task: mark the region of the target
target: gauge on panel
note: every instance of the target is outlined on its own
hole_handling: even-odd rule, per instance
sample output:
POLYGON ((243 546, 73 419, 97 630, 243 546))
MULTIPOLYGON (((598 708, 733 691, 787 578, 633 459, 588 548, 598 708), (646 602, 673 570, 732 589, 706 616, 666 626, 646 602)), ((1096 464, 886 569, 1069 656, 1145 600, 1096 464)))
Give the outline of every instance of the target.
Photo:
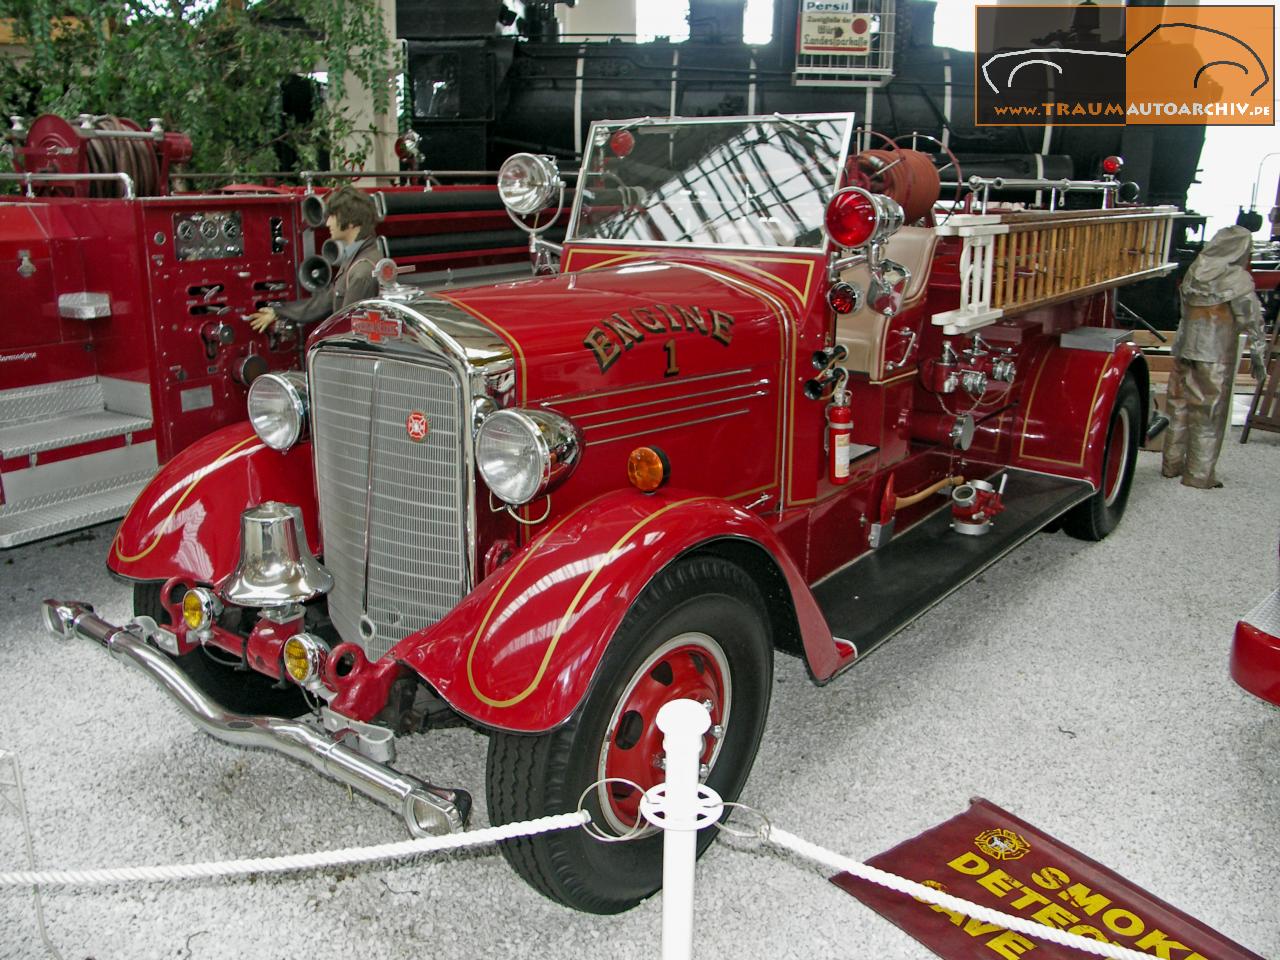
POLYGON ((204 220, 200 226, 200 230, 201 236, 207 240, 212 240, 216 238, 218 233, 218 225, 216 221, 212 220, 204 220))

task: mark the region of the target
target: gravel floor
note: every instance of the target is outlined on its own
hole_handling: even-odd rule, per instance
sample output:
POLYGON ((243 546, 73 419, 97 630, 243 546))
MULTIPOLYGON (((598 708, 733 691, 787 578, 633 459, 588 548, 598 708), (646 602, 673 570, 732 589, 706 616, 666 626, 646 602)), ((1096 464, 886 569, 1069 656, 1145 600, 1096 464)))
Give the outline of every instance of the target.
MULTIPOLYGON (((1238 690, 1226 673, 1233 622, 1276 587, 1278 435, 1255 434, 1246 447, 1229 440, 1222 460, 1226 489, 1206 493, 1160 479, 1156 455, 1141 455, 1128 517, 1106 542, 1093 545, 1043 533, 937 607, 860 666, 823 689, 812 685, 799 661, 779 656, 769 728, 743 799, 793 831, 857 858, 868 857, 964 809, 970 796, 984 795, 1261 954, 1280 957, 1280 711, 1238 690)), ((83 642, 59 646, 37 628, 36 601, 45 595, 92 600, 107 618, 128 616, 128 591, 108 577, 102 562, 112 530, 106 526, 0 553, 0 747, 17 753, 25 774, 39 866, 65 868, 180 862, 281 854, 402 839, 396 818, 286 759, 226 747, 195 731, 146 680, 83 642)), ((658 955, 661 896, 613 919, 574 914, 524 887, 494 850, 487 849, 420 862, 260 879, 50 891, 45 898, 50 934, 65 958, 536 957, 545 960, 658 955)), ((826 881, 819 870, 736 841, 721 841, 700 861, 695 956, 927 958, 933 955, 826 881)), ((483 736, 454 728, 403 744, 399 765, 439 782, 471 787, 481 805, 472 822, 483 826, 483 736)), ((0 957, 43 957, 30 892, 0 891, 0 957)), ((0 868, 26 868, 19 821, 0 807, 0 868)))

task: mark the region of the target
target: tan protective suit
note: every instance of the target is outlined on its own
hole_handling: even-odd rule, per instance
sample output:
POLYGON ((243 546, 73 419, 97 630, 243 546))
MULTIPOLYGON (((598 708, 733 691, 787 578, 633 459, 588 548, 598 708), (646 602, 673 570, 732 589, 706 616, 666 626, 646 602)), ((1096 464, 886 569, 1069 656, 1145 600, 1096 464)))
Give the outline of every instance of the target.
POLYGON ((1248 333, 1254 379, 1264 376, 1265 364, 1260 303, 1247 267, 1251 251, 1251 234, 1242 227, 1232 226, 1218 231, 1193 262, 1181 285, 1182 317, 1172 350, 1175 364, 1168 385, 1168 407, 1171 421, 1164 444, 1162 474, 1167 477, 1181 476, 1183 485, 1204 488, 1219 486, 1214 470, 1229 423, 1239 331, 1248 333))

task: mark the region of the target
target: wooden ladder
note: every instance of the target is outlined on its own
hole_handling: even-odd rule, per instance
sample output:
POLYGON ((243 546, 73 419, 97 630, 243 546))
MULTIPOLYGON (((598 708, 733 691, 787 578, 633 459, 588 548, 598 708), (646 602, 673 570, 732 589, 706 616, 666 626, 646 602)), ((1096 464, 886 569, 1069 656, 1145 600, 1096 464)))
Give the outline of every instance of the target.
POLYGON ((1276 346, 1277 334, 1273 334, 1268 337, 1267 368, 1265 377, 1257 383, 1249 410, 1241 434, 1241 443, 1247 443, 1250 431, 1256 429, 1272 432, 1280 432, 1280 378, 1277 374, 1277 365, 1276 346))

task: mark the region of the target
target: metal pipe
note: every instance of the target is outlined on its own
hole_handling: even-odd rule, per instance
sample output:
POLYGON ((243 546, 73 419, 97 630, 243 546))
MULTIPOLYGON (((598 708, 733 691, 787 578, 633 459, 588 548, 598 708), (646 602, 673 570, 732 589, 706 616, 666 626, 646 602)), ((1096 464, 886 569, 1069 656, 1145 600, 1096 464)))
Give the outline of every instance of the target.
MULTIPOLYGON (((1052 180, 1041 178, 1014 178, 1004 177, 984 178, 976 175, 968 178, 967 185, 976 190, 980 187, 993 187, 997 189, 1058 189, 1063 191, 1078 190, 1090 192, 1106 192, 1118 190, 1121 185, 1118 180, 1052 180)), ((955 186, 954 182, 942 186, 955 186)))
POLYGON ((1258 192, 1261 181, 1263 167, 1266 161, 1272 157, 1280 156, 1280 151, 1273 151, 1263 155, 1259 162, 1257 173, 1252 187, 1249 211, 1252 212, 1256 210, 1258 192))
POLYGON ((1055 181, 1011 178, 993 178, 976 185, 971 182, 957 183, 953 181, 943 181, 939 184, 942 188, 969 187, 976 192, 980 189, 1027 189, 1096 192, 1112 192, 1121 186, 1120 181, 1081 181, 1059 180, 1055 181))
POLYGON ((431 170, 411 171, 407 170, 393 171, 332 171, 302 171, 288 175, 303 179, 325 177, 339 179, 357 179, 367 177, 422 177, 445 176, 476 176, 497 177, 498 170, 431 170))
POLYGON ((77 635, 101 644, 115 658, 141 671, 166 692, 197 726, 212 737, 237 746, 263 748, 289 756, 362 793, 402 816, 412 836, 438 835, 462 831, 471 807, 471 796, 464 790, 439 788, 369 758, 338 741, 310 723, 267 716, 243 715, 228 711, 197 687, 178 664, 146 642, 146 634, 155 626, 140 618, 121 628, 99 618, 87 604, 46 599, 41 606, 42 621, 52 635, 62 640, 77 635))
POLYGON ((429 178, 443 176, 474 177, 496 177, 499 171, 481 170, 429 170, 411 171, 407 170, 387 171, 343 171, 335 170, 323 171, 305 170, 289 176, 295 176, 308 184, 316 178, 344 179, 415 177, 429 178))
POLYGON ((164 131, 146 130, 130 130, 124 129, 118 130, 108 129, 88 128, 81 126, 76 126, 76 131, 80 136, 89 139, 108 139, 131 140, 164 141, 164 131))
POLYGON ((122 182, 124 189, 124 199, 135 199, 133 179, 127 173, 95 173, 73 174, 28 173, 0 173, 0 181, 16 181, 25 183, 28 197, 34 196, 32 185, 33 181, 52 182, 101 181, 112 180, 122 182))

